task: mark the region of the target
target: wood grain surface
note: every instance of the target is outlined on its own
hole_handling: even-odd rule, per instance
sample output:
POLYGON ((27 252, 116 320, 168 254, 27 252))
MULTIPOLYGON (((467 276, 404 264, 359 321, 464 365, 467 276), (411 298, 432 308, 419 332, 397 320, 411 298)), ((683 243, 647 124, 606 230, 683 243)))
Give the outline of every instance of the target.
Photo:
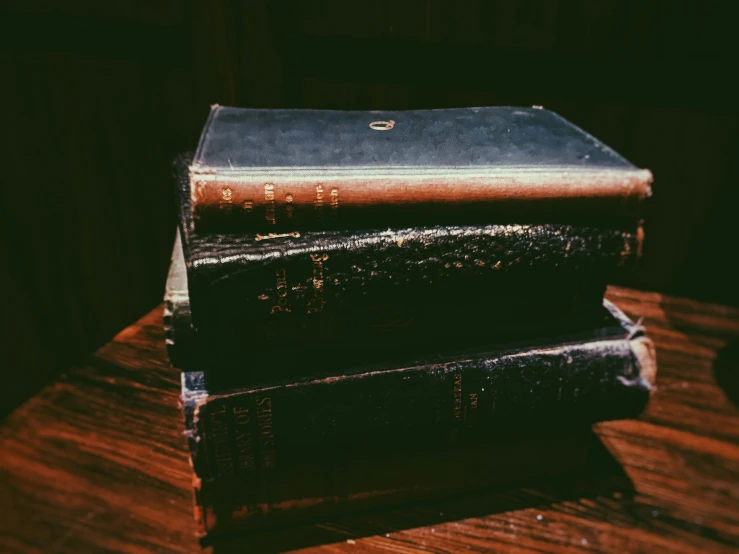
MULTIPOLYGON (((610 287, 608 296, 633 318, 642 318, 658 349, 658 386, 645 416, 639 421, 610 422, 596 426, 594 438, 603 454, 597 473, 469 494, 387 512, 366 514, 276 533, 251 536, 205 548, 217 552, 276 552, 297 549, 307 552, 547 552, 576 551, 635 552, 731 552, 739 545, 739 310, 657 294, 610 287)), ((178 403, 179 375, 166 361, 159 307, 117 335, 84 365, 69 371, 7 417, 0 433, 0 552, 200 552, 192 516, 191 478, 178 403)))

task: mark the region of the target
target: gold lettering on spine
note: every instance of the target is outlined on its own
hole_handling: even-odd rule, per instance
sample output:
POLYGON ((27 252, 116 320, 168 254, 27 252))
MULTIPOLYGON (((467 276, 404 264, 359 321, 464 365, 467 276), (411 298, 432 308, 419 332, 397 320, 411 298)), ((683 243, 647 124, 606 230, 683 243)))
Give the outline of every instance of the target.
POLYGON ((286 238, 290 237, 297 238, 301 237, 299 232, 290 232, 288 233, 277 234, 275 233, 270 233, 267 235, 256 234, 255 239, 257 241, 272 239, 286 238))
POLYGON ((255 470, 256 466, 254 451, 254 443, 251 428, 251 419, 248 407, 233 407, 233 413, 236 432, 237 460, 238 468, 243 471, 250 471, 255 470))
POLYGON ((219 201, 219 207, 225 211, 230 212, 233 206, 232 201, 232 189, 227 186, 222 188, 221 193, 221 197, 219 201))
POLYGON ((275 198, 274 185, 270 183, 264 184, 265 212, 265 218, 269 224, 276 224, 275 213, 275 198))
POLYGON ((293 216, 293 195, 288 193, 285 197, 285 213, 287 220, 291 220, 293 216))
POLYGON ((272 315, 277 312, 289 312, 291 311, 288 305, 288 291, 286 271, 284 268, 279 268, 276 272, 276 301, 271 310, 272 315))
POLYGON ((465 416, 465 422, 468 427, 472 427, 475 425, 477 417, 478 403, 479 399, 477 393, 470 393, 469 398, 469 412, 465 416))
POLYGON ((219 409, 210 411, 209 417, 210 423, 210 438, 213 445, 213 453, 218 471, 225 475, 233 473, 234 468, 229 436, 228 413, 225 405, 221 405, 219 409))
POLYGON ((453 399, 453 414, 454 422, 462 422, 462 375, 463 374, 459 373, 454 374, 453 399))
POLYGON ((275 440, 273 428, 272 403, 269 397, 257 398, 257 414, 259 433, 259 441, 263 468, 268 469, 274 469, 276 465, 275 440))
POLYGON ((325 304, 324 293, 323 262, 328 259, 328 254, 310 254, 313 268, 313 276, 312 280, 313 284, 313 297, 308 301, 307 306, 308 307, 307 314, 323 311, 325 304))
POLYGON ((332 188, 330 194, 330 205, 332 210, 334 211, 338 210, 339 206, 339 192, 338 188, 332 188))
POLYGON ((324 190, 322 184, 316 184, 316 193, 314 201, 314 208, 317 219, 321 219, 323 216, 324 199, 323 196, 324 190))

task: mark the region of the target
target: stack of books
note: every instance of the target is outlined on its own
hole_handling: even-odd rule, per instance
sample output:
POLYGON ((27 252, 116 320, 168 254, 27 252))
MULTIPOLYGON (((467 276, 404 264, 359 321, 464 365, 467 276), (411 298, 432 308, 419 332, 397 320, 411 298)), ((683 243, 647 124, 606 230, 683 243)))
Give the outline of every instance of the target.
POLYGON ((182 371, 182 405, 195 482, 196 516, 202 534, 302 521, 502 481, 535 457, 530 444, 549 441, 547 468, 571 465, 579 457, 564 431, 591 426, 593 422, 639 416, 648 400, 656 372, 654 349, 643 328, 602 297, 615 272, 631 269, 642 253, 644 200, 651 194, 651 172, 637 168, 601 142, 554 113, 545 109, 504 107, 389 112, 262 110, 213 106, 195 153, 181 156, 174 163, 181 219, 166 290, 164 323, 170 360, 182 371))

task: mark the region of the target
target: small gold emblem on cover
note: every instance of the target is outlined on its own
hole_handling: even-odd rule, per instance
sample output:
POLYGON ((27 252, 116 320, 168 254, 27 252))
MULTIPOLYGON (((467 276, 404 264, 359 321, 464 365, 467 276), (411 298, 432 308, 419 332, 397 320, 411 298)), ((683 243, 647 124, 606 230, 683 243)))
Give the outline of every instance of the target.
POLYGON ((395 124, 394 120, 389 120, 385 121, 374 121, 368 125, 372 130, 382 131, 387 131, 393 128, 395 124))

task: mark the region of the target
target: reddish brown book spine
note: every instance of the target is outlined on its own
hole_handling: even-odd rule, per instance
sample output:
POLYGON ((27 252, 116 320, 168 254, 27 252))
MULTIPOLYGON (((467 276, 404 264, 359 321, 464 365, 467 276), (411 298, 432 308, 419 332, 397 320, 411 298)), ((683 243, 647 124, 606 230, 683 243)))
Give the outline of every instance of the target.
POLYGON ((216 226, 232 224, 257 231, 323 226, 340 216, 345 227, 350 220, 388 219, 402 223, 406 217, 418 218, 425 212, 458 211, 458 224, 475 212, 471 208, 519 213, 522 219, 554 201, 560 210, 596 209, 603 214, 633 214, 651 192, 652 175, 648 170, 638 169, 608 147, 553 112, 541 109, 504 107, 394 112, 348 112, 317 110, 252 110, 213 106, 189 170, 192 229, 202 224, 216 226))

